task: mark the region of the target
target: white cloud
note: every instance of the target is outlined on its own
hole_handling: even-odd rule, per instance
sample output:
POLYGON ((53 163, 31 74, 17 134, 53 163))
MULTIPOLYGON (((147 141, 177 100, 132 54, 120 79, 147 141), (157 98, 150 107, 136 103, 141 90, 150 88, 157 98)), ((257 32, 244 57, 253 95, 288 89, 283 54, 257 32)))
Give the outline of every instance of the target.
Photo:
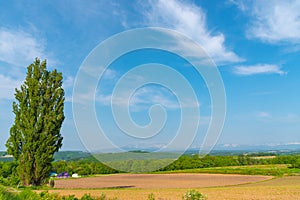
POLYGON ((270 118, 273 116, 269 113, 264 111, 262 111, 258 113, 258 117, 261 118, 270 118))
POLYGON ((276 74, 283 75, 288 73, 280 69, 280 67, 276 65, 266 64, 256 64, 258 65, 246 66, 236 66, 233 71, 235 74, 247 76, 251 75, 262 74, 276 74))
POLYGON ((137 90, 130 100, 130 105, 133 110, 141 110, 149 108, 149 105, 152 105, 159 104, 169 109, 178 109, 179 105, 175 98, 170 94, 170 92, 165 89, 154 87, 151 87, 147 86, 149 87, 144 87, 137 90))
POLYGON ((245 11, 247 10, 247 6, 245 5, 245 1, 235 0, 228 0, 229 3, 237 6, 240 10, 245 11))
POLYGON ((261 111, 256 114, 256 117, 260 120, 271 122, 284 123, 299 123, 300 121, 300 116, 298 114, 292 113, 285 114, 279 115, 273 115, 270 113, 265 111, 261 111))
POLYGON ((20 88, 22 81, 20 80, 16 80, 10 77, 5 76, 1 74, 0 75, 0 99, 5 99, 7 100, 14 99, 15 88, 20 88))
POLYGON ((89 66, 84 68, 83 71, 84 72, 88 74, 89 76, 104 79, 111 80, 115 78, 118 74, 119 73, 115 70, 103 67, 104 66, 98 66, 89 65, 89 66), (102 72, 103 73, 100 78, 99 74, 102 72))
POLYGON ((0 61, 1 61, 18 66, 22 66, 27 67, 27 65, 33 62, 36 57, 38 57, 41 59, 46 59, 47 57, 45 51, 45 42, 41 39, 37 39, 29 33, 25 32, 21 30, 12 30, 4 28, 0 28, 0 61))
POLYGON ((217 64, 222 64, 227 63, 238 62, 243 60, 233 52, 225 47, 225 37, 222 33, 218 33, 213 35, 208 29, 206 23, 206 16, 204 11, 199 7, 194 4, 189 3, 175 0, 170 0, 166 1, 162 0, 149 0, 150 5, 151 7, 149 12, 145 14, 148 25, 153 26, 162 26, 162 27, 174 29, 188 36, 202 46, 206 52, 210 55, 217 64))
POLYGON ((246 6, 241 1, 237 4, 239 8, 243 11, 250 13, 251 21, 247 33, 250 38, 257 38, 263 41, 270 43, 283 43, 281 42, 290 43, 299 43, 300 39, 300 0, 289 0, 281 1, 273 0, 265 1, 258 0, 251 2, 247 2, 247 9, 241 7, 240 5, 246 6))
POLYGON ((70 76, 69 76, 65 77, 65 78, 63 82, 63 87, 66 88, 72 87, 74 83, 74 78, 70 76))
POLYGON ((112 96, 111 94, 107 95, 99 94, 101 95, 97 95, 96 97, 96 101, 105 106, 109 106, 111 104, 111 100, 112 96))
MULTIPOLYGON (((143 87, 138 90, 132 95, 130 99, 122 98, 122 95, 118 97, 114 96, 114 104, 121 106, 129 106, 132 111, 136 111, 147 110, 152 105, 161 105, 166 108, 174 110, 179 109, 182 107, 189 108, 198 108, 200 105, 200 103, 192 101, 192 100, 187 98, 180 101, 180 105, 173 93, 169 93, 171 92, 166 89, 161 88, 146 86, 148 87, 143 87)), ((97 94, 96 97, 96 101, 105 106, 110 106, 112 99, 112 94, 103 95, 105 94, 97 94)))

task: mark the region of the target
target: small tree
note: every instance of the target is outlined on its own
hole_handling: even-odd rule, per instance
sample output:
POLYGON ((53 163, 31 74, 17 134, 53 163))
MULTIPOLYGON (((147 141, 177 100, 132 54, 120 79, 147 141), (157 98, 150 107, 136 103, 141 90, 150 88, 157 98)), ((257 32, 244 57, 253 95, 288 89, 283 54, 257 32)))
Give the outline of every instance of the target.
POLYGON ((14 156, 14 158, 17 163, 17 174, 24 185, 39 185, 44 184, 51 169, 51 163, 54 153, 58 151, 62 145, 63 138, 60 133, 60 131, 64 118, 64 91, 62 87, 62 73, 57 72, 57 70, 47 71, 46 66, 46 61, 40 62, 40 59, 35 59, 35 62, 28 66, 26 79, 20 89, 16 89, 15 96, 17 102, 13 102, 13 112, 15 115, 14 123, 10 130, 10 136, 6 144, 8 153, 14 156))

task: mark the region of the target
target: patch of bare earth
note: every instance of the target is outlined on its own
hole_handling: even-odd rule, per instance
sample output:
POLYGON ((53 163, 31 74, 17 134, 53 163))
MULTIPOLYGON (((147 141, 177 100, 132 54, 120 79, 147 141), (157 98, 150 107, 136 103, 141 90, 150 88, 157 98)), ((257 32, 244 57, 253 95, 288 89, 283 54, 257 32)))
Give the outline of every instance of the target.
POLYGON ((114 175, 93 177, 76 179, 61 179, 55 181, 55 188, 68 189, 80 189, 86 188, 90 189, 109 188, 129 188, 152 189, 177 188, 200 188, 207 187, 226 186, 243 184, 248 183, 262 181, 273 178, 269 176, 260 176, 238 175, 209 174, 189 174, 183 173, 185 174, 118 174, 114 175))

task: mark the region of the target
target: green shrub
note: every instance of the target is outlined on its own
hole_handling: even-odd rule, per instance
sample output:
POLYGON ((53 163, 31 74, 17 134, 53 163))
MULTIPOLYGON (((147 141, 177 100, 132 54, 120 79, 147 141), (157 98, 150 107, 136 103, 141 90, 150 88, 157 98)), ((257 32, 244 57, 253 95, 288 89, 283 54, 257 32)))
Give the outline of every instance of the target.
POLYGON ((10 184, 10 183, 9 179, 1 177, 0 178, 0 184, 5 186, 9 186, 10 184))
POLYGON ((6 189, 0 186, 0 199, 3 200, 15 200, 16 198, 14 194, 10 192, 6 189))
POLYGON ((106 195, 103 193, 101 193, 100 197, 97 199, 102 200, 106 200, 106 195))
POLYGON ((90 194, 84 194, 81 199, 82 200, 92 200, 95 198, 92 198, 90 194))
POLYGON ((152 193, 148 195, 148 200, 155 200, 155 195, 152 193))
POLYGON ((300 158, 296 158, 292 163, 291 167, 294 168, 300 168, 300 158))
POLYGON ((74 196, 76 195, 70 195, 68 196, 64 196, 60 199, 65 200, 80 200, 74 196))
POLYGON ((207 198, 207 196, 202 194, 199 192, 195 190, 191 190, 187 191, 182 197, 182 200, 206 200, 207 198))
POLYGON ((18 197, 18 199, 38 200, 42 199, 36 194, 36 193, 29 189, 24 189, 26 190, 21 191, 17 197, 18 197))

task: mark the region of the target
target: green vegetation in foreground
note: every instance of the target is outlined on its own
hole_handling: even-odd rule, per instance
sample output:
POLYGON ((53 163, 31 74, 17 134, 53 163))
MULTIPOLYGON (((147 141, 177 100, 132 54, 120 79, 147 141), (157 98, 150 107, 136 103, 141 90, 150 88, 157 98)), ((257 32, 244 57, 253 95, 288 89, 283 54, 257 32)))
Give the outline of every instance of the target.
POLYGON ((45 192, 37 193, 28 188, 23 190, 18 190, 10 188, 7 188, 0 185, 0 199, 3 200, 22 200, 26 199, 31 200, 116 200, 119 198, 107 198, 105 194, 100 194, 99 197, 93 197, 89 194, 84 194, 81 198, 77 198, 73 195, 65 196, 60 196, 57 194, 51 194, 46 191, 45 192))
MULTIPOLYGON (((0 199, 3 200, 22 200, 26 199, 31 200, 118 200, 118 198, 117 197, 111 198, 107 198, 105 194, 101 193, 98 197, 94 197, 89 194, 85 194, 80 198, 75 197, 74 195, 64 196, 60 196, 57 194, 50 194, 50 193, 46 191, 39 193, 37 193, 27 188, 27 189, 22 190, 18 190, 10 188, 6 188, 0 185, 0 199)), ((182 200, 206 200, 207 196, 201 193, 196 190, 188 190, 187 192, 182 195, 182 200)), ((152 194, 149 194, 147 199, 150 200, 156 200, 155 195, 151 193, 152 194)))

